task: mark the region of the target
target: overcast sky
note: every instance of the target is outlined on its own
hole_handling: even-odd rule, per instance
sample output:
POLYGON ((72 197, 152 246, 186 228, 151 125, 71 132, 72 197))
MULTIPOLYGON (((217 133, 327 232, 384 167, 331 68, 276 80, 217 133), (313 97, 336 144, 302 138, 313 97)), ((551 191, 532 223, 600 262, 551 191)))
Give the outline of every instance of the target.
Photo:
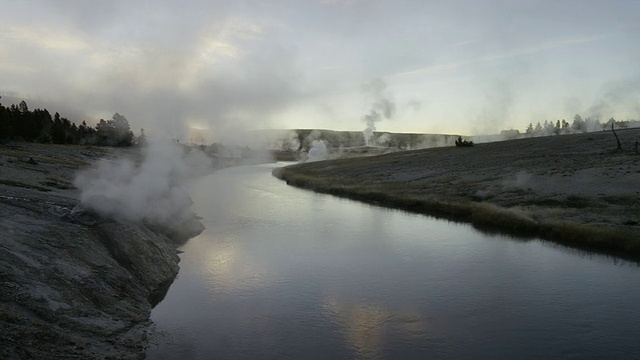
POLYGON ((156 129, 178 134, 187 126, 207 127, 218 133, 239 129, 270 128, 318 128, 359 131, 367 127, 363 119, 382 98, 394 110, 376 124, 378 130, 407 132, 494 133, 507 128, 524 129, 529 122, 570 118, 577 113, 587 116, 619 119, 640 118, 640 1, 534 0, 479 1, 273 0, 266 1, 70 0, 4 0, 0 8, 0 93, 4 106, 10 98, 26 99, 31 106, 44 106, 74 120, 108 118, 115 112, 125 115, 134 128, 156 129))

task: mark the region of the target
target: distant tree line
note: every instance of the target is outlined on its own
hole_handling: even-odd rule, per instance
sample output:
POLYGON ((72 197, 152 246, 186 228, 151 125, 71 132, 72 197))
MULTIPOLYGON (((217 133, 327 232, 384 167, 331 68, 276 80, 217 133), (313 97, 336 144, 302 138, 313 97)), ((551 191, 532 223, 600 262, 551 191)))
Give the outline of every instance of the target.
POLYGON ((52 117, 48 110, 42 109, 29 110, 28 105, 24 100, 17 105, 13 104, 8 107, 3 106, 0 102, 0 141, 11 140, 19 140, 46 143, 128 147, 133 145, 135 139, 138 143, 144 141, 144 130, 141 129, 141 135, 136 140, 127 119, 123 116, 117 113, 113 115, 112 119, 106 121, 102 119, 96 124, 95 128, 87 125, 85 121, 79 126, 56 113, 52 117))
POLYGON ((613 117, 603 124, 597 119, 593 119, 589 117, 583 119, 581 115, 577 114, 574 117, 572 122, 570 123, 564 119, 554 122, 545 120, 542 125, 539 121, 535 126, 531 123, 526 127, 525 134, 526 137, 530 137, 579 133, 598 131, 608 129, 613 124, 621 128, 635 127, 640 126, 640 122, 636 120, 616 121, 613 117))
POLYGON ((456 147, 472 147, 474 144, 472 140, 463 140, 463 139, 460 135, 457 140, 455 142, 456 147))

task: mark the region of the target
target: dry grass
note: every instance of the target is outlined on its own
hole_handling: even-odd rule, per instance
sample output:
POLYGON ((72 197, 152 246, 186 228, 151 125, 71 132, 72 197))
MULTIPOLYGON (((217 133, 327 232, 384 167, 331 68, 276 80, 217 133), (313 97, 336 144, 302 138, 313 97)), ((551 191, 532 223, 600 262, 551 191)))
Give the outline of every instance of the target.
POLYGON ((33 184, 26 183, 18 181, 11 180, 5 179, 0 179, 0 184, 14 187, 18 187, 30 189, 34 189, 45 192, 52 191, 49 188, 33 184))
POLYGON ((60 145, 29 143, 24 142, 13 146, 0 146, 0 185, 16 188, 35 189, 40 191, 65 190, 75 189, 72 184, 73 178, 78 170, 86 167, 97 159, 113 154, 120 154, 130 150, 107 148, 94 148, 85 146, 69 145, 60 145))
POLYGON ((41 181, 40 184, 44 186, 50 187, 63 190, 73 189, 74 187, 70 182, 62 180, 62 179, 51 177, 47 177, 45 181, 41 181))

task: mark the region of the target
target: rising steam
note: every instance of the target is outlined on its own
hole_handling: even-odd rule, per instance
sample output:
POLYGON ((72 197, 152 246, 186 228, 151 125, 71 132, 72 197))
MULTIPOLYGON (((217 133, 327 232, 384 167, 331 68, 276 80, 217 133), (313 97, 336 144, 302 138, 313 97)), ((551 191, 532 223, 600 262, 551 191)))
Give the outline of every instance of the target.
POLYGON ((307 161, 311 162, 315 161, 319 161, 327 159, 328 152, 326 144, 324 140, 314 140, 310 149, 308 153, 308 159, 307 161))
POLYGON ((396 106, 391 96, 388 92, 386 83, 381 78, 377 78, 362 86, 365 94, 373 99, 373 101, 370 112, 363 116, 362 120, 366 123, 366 127, 363 131, 365 145, 370 146, 373 144, 373 136, 376 129, 376 124, 384 119, 391 119, 394 115, 396 110, 396 106))
POLYGON ((143 162, 139 164, 129 159, 108 160, 103 158, 92 168, 78 174, 73 184, 80 190, 80 199, 82 207, 92 210, 103 216, 130 221, 146 221, 167 226, 189 220, 193 215, 189 208, 193 202, 183 187, 187 181, 197 175, 209 170, 211 162, 201 151, 187 151, 177 144, 155 140, 150 142, 149 147, 145 149, 143 162))

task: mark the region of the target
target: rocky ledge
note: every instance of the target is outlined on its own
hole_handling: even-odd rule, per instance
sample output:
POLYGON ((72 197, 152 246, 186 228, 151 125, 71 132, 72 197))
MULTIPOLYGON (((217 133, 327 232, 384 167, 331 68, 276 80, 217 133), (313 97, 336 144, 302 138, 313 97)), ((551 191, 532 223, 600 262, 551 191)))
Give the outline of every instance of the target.
POLYGON ((180 241, 203 230, 196 218, 190 222, 186 231, 180 231, 179 239, 169 237, 177 235, 174 228, 167 237, 167 231, 140 223, 119 222, 101 217, 78 206, 77 193, 70 184, 74 172, 97 158, 113 155, 111 151, 78 147, 23 144, 14 147, 0 146, 0 359, 143 359, 151 309, 162 297, 177 274, 179 258, 176 253, 176 241, 180 241))

